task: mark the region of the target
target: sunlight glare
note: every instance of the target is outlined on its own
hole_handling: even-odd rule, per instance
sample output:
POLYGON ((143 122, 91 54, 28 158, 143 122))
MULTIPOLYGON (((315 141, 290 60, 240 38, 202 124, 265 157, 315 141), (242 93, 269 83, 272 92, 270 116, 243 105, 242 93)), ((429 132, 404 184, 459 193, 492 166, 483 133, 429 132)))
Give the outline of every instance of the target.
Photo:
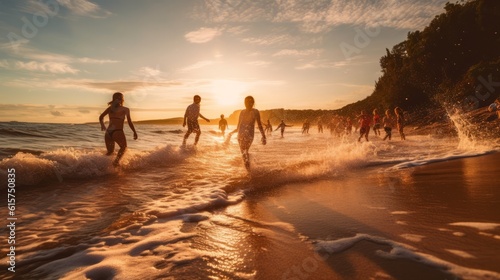
POLYGON ((248 89, 248 85, 243 82, 227 80, 217 80, 212 82, 212 87, 211 91, 217 103, 222 106, 236 106, 240 105, 243 106, 243 95, 248 89))

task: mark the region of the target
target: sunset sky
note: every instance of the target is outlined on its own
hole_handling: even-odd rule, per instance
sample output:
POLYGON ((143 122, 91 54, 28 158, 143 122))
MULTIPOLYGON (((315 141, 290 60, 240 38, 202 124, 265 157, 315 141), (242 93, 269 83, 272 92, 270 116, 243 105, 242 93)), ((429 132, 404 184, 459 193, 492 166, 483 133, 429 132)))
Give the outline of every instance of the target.
POLYGON ((173 0, 169 1, 151 0, 90 1, 86 0, 0 0, 0 121, 81 123, 96 121, 115 91, 122 91, 134 120, 161 119, 182 116, 186 107, 192 102, 192 95, 199 94, 202 98, 202 114, 210 118, 217 118, 221 113, 228 114, 243 107, 243 97, 253 94, 258 109, 286 108, 291 109, 335 109, 364 98, 373 92, 374 83, 381 74, 379 60, 385 50, 404 40, 408 32, 424 28, 436 15, 441 13, 447 0, 274 0, 173 0))

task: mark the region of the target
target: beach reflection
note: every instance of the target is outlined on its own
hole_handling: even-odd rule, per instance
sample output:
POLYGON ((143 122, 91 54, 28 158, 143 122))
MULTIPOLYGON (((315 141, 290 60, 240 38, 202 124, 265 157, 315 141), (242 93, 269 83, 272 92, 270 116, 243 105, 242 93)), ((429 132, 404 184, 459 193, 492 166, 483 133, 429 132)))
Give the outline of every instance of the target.
POLYGON ((218 214, 212 217, 210 222, 210 226, 204 227, 200 236, 204 241, 197 243, 196 247, 200 246, 202 250, 206 252, 206 276, 211 279, 226 279, 245 278, 250 276, 255 273, 253 264, 257 244, 254 240, 255 234, 252 230, 251 225, 237 217, 247 217, 249 209, 243 204, 238 204, 231 208, 230 214, 218 214))

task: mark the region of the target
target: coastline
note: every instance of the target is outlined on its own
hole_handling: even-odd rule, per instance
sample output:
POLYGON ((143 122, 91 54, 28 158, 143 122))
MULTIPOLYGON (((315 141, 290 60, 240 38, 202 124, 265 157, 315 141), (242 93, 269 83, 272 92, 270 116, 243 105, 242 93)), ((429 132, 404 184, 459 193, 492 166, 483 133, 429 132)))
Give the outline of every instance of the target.
POLYGON ((232 206, 218 214, 223 218, 252 224, 254 236, 239 246, 243 248, 255 248, 253 264, 256 272, 255 279, 478 279, 500 279, 500 271, 497 265, 500 261, 496 252, 500 251, 500 217, 495 209, 500 201, 500 191, 495 186, 495 176, 499 170, 500 153, 448 161, 385 173, 356 175, 348 174, 337 180, 290 184, 270 190, 252 191, 240 205, 232 206), (359 236, 358 240, 347 242, 346 248, 333 252, 319 248, 317 244, 326 244, 333 241, 335 246, 343 246, 341 240, 359 236), (392 250, 412 247, 410 256, 390 256, 392 250), (495 225, 488 229, 473 228, 483 223, 495 225), (405 244, 401 248, 394 244, 405 244))

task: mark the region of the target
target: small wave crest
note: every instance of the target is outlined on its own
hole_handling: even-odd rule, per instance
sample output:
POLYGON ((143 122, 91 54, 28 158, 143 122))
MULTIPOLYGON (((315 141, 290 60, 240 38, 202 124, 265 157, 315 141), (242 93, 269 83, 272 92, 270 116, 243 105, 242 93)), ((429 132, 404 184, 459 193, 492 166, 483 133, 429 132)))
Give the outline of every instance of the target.
POLYGON ((426 265, 450 274, 458 278, 469 279, 500 279, 500 274, 496 272, 476 269, 461 266, 444 260, 429 254, 418 251, 415 247, 388 239, 381 237, 364 234, 358 234, 352 237, 348 237, 335 240, 319 240, 313 241, 317 251, 323 252, 329 254, 335 254, 343 252, 349 249, 361 241, 366 241, 377 244, 391 246, 391 250, 388 252, 381 250, 377 250, 376 253, 378 257, 394 260, 407 260, 424 264, 426 265))
POLYGON ((151 167, 165 166, 178 163, 195 153, 195 150, 182 150, 171 145, 167 145, 150 151, 140 151, 128 150, 121 160, 119 168, 114 168, 112 164, 115 155, 107 156, 100 150, 93 149, 87 150, 68 148, 47 152, 36 155, 30 153, 20 152, 10 158, 3 159, 0 163, 0 173, 5 173, 7 169, 15 168, 17 175, 16 180, 19 185, 35 185, 43 182, 52 181, 62 181, 68 179, 84 179, 113 174, 117 174, 121 171, 131 171, 151 167))
POLYGON ((290 183, 308 181, 323 178, 330 178, 343 175, 344 173, 366 167, 370 165, 370 158, 376 157, 379 150, 376 145, 370 142, 359 143, 355 142, 344 142, 337 145, 330 146, 324 150, 319 150, 312 152, 302 154, 299 156, 285 156, 280 160, 274 160, 270 159, 264 162, 255 161, 251 159, 252 163, 248 180, 242 184, 250 186, 247 191, 256 190, 262 188, 290 183))
POLYGON ((31 133, 15 129, 7 128, 0 128, 0 136, 7 137, 5 136, 16 137, 28 137, 45 138, 49 138, 51 137, 40 134, 32 132, 31 133))

